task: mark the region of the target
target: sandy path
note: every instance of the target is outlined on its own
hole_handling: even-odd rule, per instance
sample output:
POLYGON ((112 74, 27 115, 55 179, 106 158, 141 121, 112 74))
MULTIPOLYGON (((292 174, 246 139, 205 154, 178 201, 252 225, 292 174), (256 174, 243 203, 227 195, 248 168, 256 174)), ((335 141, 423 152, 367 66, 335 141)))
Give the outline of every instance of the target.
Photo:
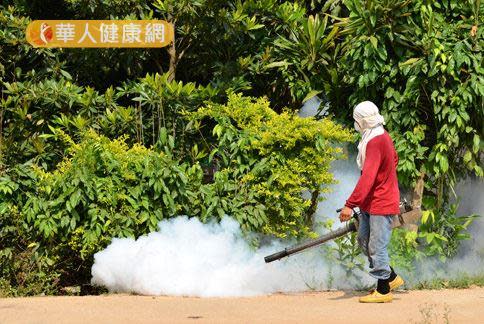
POLYGON ((41 297, 0 299, 0 323, 178 323, 182 322, 193 323, 225 323, 229 322, 246 323, 281 323, 285 322, 300 323, 445 323, 446 313, 451 323, 484 323, 484 288, 474 288, 462 290, 449 290, 397 292, 393 303, 387 304, 359 304, 357 300, 359 293, 339 291, 297 294, 290 295, 284 294, 246 298, 198 298, 176 297, 155 297, 120 295, 89 296, 83 297, 41 297))

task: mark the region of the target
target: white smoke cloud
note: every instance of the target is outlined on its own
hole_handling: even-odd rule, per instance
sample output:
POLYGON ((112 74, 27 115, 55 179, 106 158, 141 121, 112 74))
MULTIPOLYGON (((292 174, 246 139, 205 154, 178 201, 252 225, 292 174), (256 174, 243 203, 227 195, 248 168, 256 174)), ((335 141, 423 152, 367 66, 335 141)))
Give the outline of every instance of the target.
POLYGON ((482 199, 484 191, 484 181, 474 180, 469 179, 458 184, 456 188, 456 192, 459 202, 459 207, 456 214, 460 216, 473 215, 471 214, 480 215, 473 222, 469 228, 469 232, 471 235, 471 239, 465 241, 460 247, 456 257, 450 263, 450 273, 466 273, 469 275, 480 275, 484 274, 484 236, 481 234, 484 233, 484 200, 482 199))
MULTIPOLYGON (((358 273, 359 279, 354 278, 350 280, 341 268, 325 261, 323 248, 314 248, 282 260, 266 264, 263 258, 295 243, 275 241, 256 250, 248 244, 235 220, 227 216, 219 223, 202 224, 198 219, 183 216, 159 222, 159 230, 137 239, 114 239, 106 249, 96 254, 92 272, 92 284, 105 286, 112 292, 132 292, 145 295, 226 296, 248 296, 284 292, 298 292, 312 289, 323 290, 332 288, 345 289, 352 289, 369 285, 373 280, 365 273, 358 273)), ((351 171, 350 162, 340 161, 334 165, 335 177, 340 180, 326 201, 318 204, 317 219, 337 216, 335 209, 342 205, 357 179, 359 173, 351 171)))
POLYGON ((333 162, 331 170, 335 178, 338 182, 329 188, 332 190, 328 193, 323 193, 325 200, 319 203, 315 216, 315 222, 323 222, 328 219, 332 219, 336 222, 339 222, 338 218, 339 214, 335 211, 344 206, 346 200, 351 194, 360 176, 360 172, 356 164, 354 157, 351 157, 346 160, 340 160, 333 162))
POLYGON ((484 194, 484 181, 468 179, 458 184, 456 188, 456 193, 460 202, 457 214, 461 216, 475 214, 481 216, 474 220, 469 229, 472 236, 470 240, 465 242, 460 249, 459 254, 468 255, 475 255, 479 257, 482 272, 484 272, 484 235, 481 234, 484 233, 484 199, 482 199, 484 194))
POLYGON ((95 255, 95 262, 92 268, 92 283, 106 287, 112 292, 131 292, 147 295, 182 295, 208 297, 213 296, 247 296, 281 292, 292 292, 305 291, 310 288, 319 289, 328 289, 327 266, 321 257, 315 251, 293 256, 285 260, 266 264, 263 257, 286 247, 278 241, 257 250, 252 249, 244 238, 237 222, 229 217, 225 217, 220 224, 216 223, 203 224, 196 218, 178 217, 160 222, 158 231, 136 239, 116 239, 104 250, 95 255))
POLYGON ((329 107, 329 102, 323 102, 323 100, 317 96, 313 96, 308 100, 306 101, 298 112, 298 116, 301 117, 313 117, 317 115, 319 116, 323 116, 327 114, 329 107))
POLYGON ((469 229, 471 236, 470 240, 463 241, 455 257, 444 262, 439 261, 437 258, 427 258, 422 260, 416 264, 418 276, 413 276, 410 281, 410 287, 424 281, 430 281, 436 279, 444 279, 448 280, 462 278, 462 276, 480 276, 484 275, 484 236, 481 234, 484 233, 484 201, 482 197, 484 190, 484 181, 472 179, 468 179, 459 183, 456 187, 457 202, 459 202, 459 207, 457 211, 457 216, 465 216, 475 214, 481 216, 474 220, 469 229))

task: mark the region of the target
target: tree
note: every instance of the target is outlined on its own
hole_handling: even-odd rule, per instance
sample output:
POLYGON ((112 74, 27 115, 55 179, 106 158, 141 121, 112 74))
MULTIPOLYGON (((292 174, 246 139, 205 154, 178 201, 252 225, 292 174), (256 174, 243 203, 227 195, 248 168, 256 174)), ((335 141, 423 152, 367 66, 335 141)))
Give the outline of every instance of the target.
POLYGON ((479 1, 451 1, 447 4, 433 3, 428 4, 424 1, 386 1, 382 0, 362 1, 355 0, 345 2, 351 13, 339 25, 344 27, 346 55, 344 63, 347 73, 347 80, 354 90, 349 100, 350 106, 364 99, 374 100, 381 107, 389 128, 396 139, 396 146, 400 156, 399 171, 401 184, 412 185, 423 171, 426 175, 428 193, 433 191, 436 195, 436 207, 440 207, 458 178, 467 175, 482 176, 482 137, 484 110, 484 70, 482 66, 482 29, 475 34, 471 32, 472 27, 484 14, 479 1), (436 183, 436 189, 432 188, 431 183, 436 183), (461 14, 455 15, 456 9, 461 14))

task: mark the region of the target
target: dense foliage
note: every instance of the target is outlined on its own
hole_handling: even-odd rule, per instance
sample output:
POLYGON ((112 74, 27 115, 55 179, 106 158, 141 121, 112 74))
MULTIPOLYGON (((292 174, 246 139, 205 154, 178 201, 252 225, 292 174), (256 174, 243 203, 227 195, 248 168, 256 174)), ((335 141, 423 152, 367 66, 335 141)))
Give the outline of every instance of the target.
POLYGON ((228 212, 242 223, 246 219, 260 222, 267 217, 264 232, 281 236, 297 236, 309 233, 320 191, 328 191, 328 186, 335 181, 330 171, 330 162, 341 156, 342 150, 332 144, 351 140, 351 134, 328 119, 318 121, 311 118, 304 119, 288 111, 278 114, 271 109, 266 99, 255 100, 237 95, 230 95, 227 105, 211 104, 198 110, 192 117, 192 121, 201 121, 198 128, 203 129, 205 123, 216 122, 212 132, 215 136, 214 145, 209 138, 206 145, 214 147, 210 151, 209 161, 215 161, 214 165, 218 170, 215 177, 223 177, 223 185, 233 188, 232 195, 223 198, 236 203, 228 212), (304 190, 312 194, 308 199, 300 194, 304 190), (249 209, 244 206, 253 201, 249 209))
POLYGON ((310 226, 319 191, 334 181, 328 166, 342 151, 333 144, 351 139, 351 134, 330 120, 302 119, 290 112, 278 114, 271 109, 266 99, 254 99, 233 94, 229 97, 226 105, 212 103, 194 112, 186 119, 189 132, 208 132, 206 140, 194 145, 187 153, 187 157, 181 154, 171 129, 161 127, 157 140, 150 149, 138 142, 130 146, 126 143, 127 134, 112 140, 89 129, 80 134, 79 142, 74 141, 62 128, 51 127, 52 133, 41 137, 64 143, 65 157, 50 171, 30 161, 10 168, 0 180, 0 212, 2 228, 0 257, 6 287, 12 285, 21 293, 38 293, 42 290, 88 281, 93 254, 107 245, 113 237, 137 237, 155 230, 160 220, 181 215, 199 218, 203 221, 221 218, 228 214, 237 219, 244 230, 279 236, 302 236, 311 232, 310 226), (37 263, 39 276, 23 278, 19 270, 26 264, 37 263), (207 182, 201 165, 212 162, 217 170, 207 182), (302 190, 317 193, 306 197, 301 196, 302 190), (22 234, 21 241, 15 238, 22 234))
MULTIPOLYGON (((393 264, 411 270, 416 255, 453 256, 473 217, 458 217, 452 199, 454 184, 466 177, 482 177, 484 101, 483 34, 484 4, 479 0, 314 0, 310 1, 248 0, 243 1, 183 0, 67 0, 43 1, 5 0, 0 6, 0 257, 0 290, 15 294, 56 293, 62 286, 88 284, 92 254, 105 246, 113 236, 137 236, 155 229, 158 220, 183 214, 207 220, 229 214, 236 218, 245 230, 281 237, 310 235, 316 205, 333 182, 329 162, 343 156, 337 144, 355 139, 342 125, 352 125, 351 110, 357 101, 372 100, 382 109, 400 157, 398 169, 403 193, 424 184, 423 206, 425 211, 419 233, 398 231, 393 238, 393 264), (166 19, 176 25, 175 43, 165 49, 34 49, 25 42, 24 30, 31 19, 152 19, 166 19), (299 118, 295 113, 302 103, 316 94, 322 99, 321 120, 299 118)), ((351 270, 359 265, 353 236, 338 241, 331 258, 351 270)))

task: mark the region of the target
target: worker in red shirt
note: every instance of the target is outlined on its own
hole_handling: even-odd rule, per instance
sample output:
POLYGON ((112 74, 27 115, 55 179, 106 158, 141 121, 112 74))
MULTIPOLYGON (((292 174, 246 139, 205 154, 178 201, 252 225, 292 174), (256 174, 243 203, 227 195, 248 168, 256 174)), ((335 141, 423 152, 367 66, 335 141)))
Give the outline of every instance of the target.
POLYGON ((365 255, 367 255, 370 262, 370 275, 378 280, 377 288, 368 295, 360 298, 359 302, 372 303, 391 302, 393 298, 391 291, 404 284, 403 279, 395 273, 389 264, 389 258, 387 248, 391 235, 393 217, 399 213, 399 203, 400 197, 396 169, 398 158, 391 138, 384 128, 384 120, 375 104, 369 101, 364 101, 356 106, 353 113, 356 130, 362 135, 358 147, 357 165, 361 170, 361 176, 351 195, 347 200, 345 205, 340 214, 341 222, 348 221, 352 216, 354 208, 359 208, 360 212, 358 235, 358 241, 365 255))

